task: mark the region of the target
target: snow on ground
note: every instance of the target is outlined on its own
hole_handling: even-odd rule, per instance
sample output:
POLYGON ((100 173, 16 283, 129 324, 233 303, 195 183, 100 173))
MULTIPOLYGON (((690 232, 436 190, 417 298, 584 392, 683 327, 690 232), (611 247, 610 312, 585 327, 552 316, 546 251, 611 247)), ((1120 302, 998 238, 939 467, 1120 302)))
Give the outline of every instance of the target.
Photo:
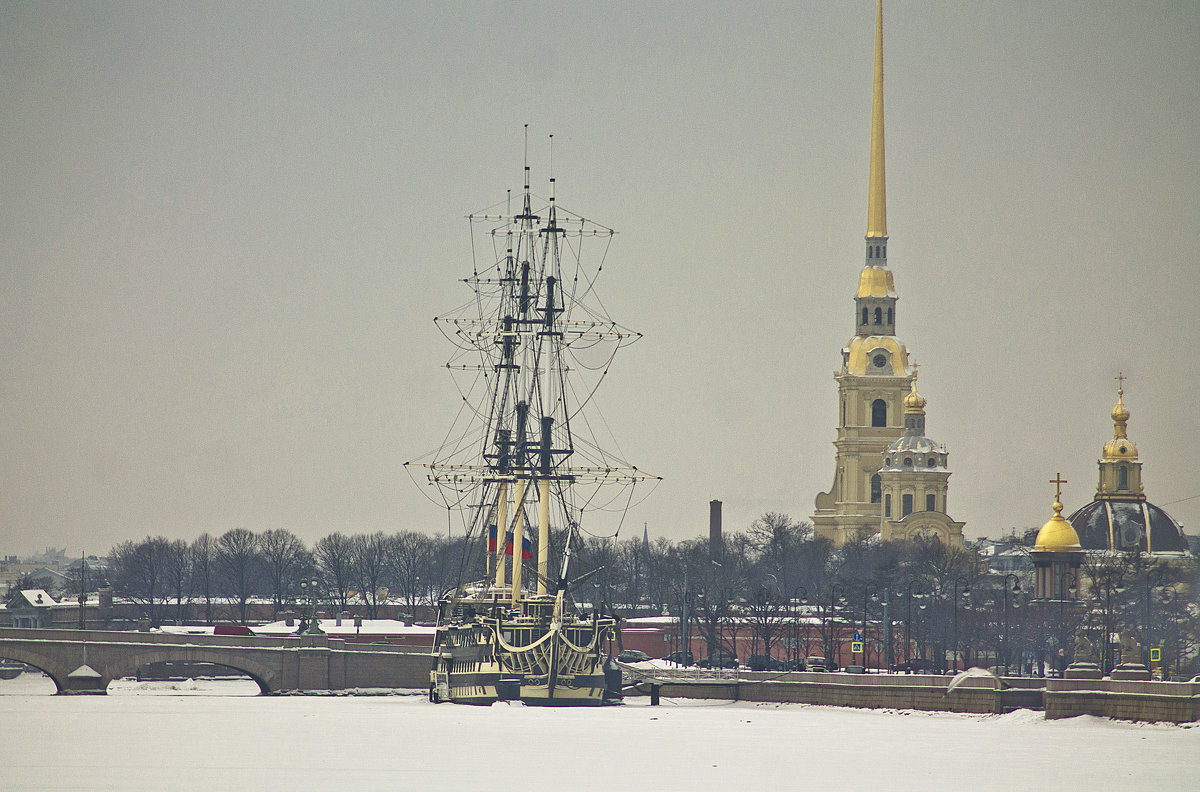
POLYGON ((108 696, 54 697, 49 680, 27 673, 10 682, 0 681, 0 788, 34 790, 131 790, 516 789, 557 782, 573 790, 718 790, 767 789, 933 790, 968 785, 969 791, 1153 789, 1157 792, 1200 789, 1200 725, 1134 724, 1087 717, 1051 722, 1028 710, 1000 716, 844 709, 812 706, 665 700, 658 708, 639 698, 622 707, 550 710, 500 704, 487 708, 429 704, 421 695, 360 697, 254 696, 250 680, 161 683, 118 682, 108 696))

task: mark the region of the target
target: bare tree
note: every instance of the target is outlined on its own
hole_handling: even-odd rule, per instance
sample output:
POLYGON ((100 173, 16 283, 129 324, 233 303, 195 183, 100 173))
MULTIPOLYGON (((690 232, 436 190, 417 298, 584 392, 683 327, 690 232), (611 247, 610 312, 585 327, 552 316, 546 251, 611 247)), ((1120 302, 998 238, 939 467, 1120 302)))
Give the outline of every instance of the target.
POLYGON ((126 541, 113 548, 110 554, 112 565, 112 581, 115 592, 135 603, 155 627, 161 623, 160 605, 165 591, 167 558, 170 542, 161 536, 147 538, 139 542, 126 541))
POLYGON ((340 610, 346 608, 349 590, 353 579, 353 568, 354 546, 353 540, 340 532, 335 532, 317 541, 312 554, 317 567, 324 577, 326 587, 335 606, 340 610))
POLYGON ((263 558, 265 572, 272 596, 273 612, 276 616, 290 598, 293 590, 303 572, 310 563, 308 552, 302 541, 291 532, 285 529, 274 529, 263 532, 259 537, 259 545, 263 558))
POLYGON ((382 531, 367 535, 355 535, 352 540, 352 574, 367 610, 367 617, 371 619, 377 618, 380 590, 385 578, 390 554, 393 550, 394 544, 382 531))
POLYGON ((243 528, 235 528, 224 533, 217 541, 216 565, 224 591, 236 601, 240 622, 245 624, 247 620, 247 606, 256 589, 261 569, 262 561, 257 540, 254 534, 243 528))
POLYGON ((192 557, 187 543, 182 540, 169 541, 164 550, 164 591, 174 597, 176 614, 175 619, 176 624, 182 624, 186 622, 191 599, 192 587, 192 557))
POLYGON ((203 597, 205 604, 205 623, 213 624, 213 596, 216 552, 217 548, 216 542, 209 533, 202 533, 192 544, 190 548, 193 586, 193 593, 203 597))
POLYGON ((415 617, 417 607, 423 599, 426 591, 441 588, 445 582, 439 573, 438 556, 438 541, 426 534, 405 531, 394 535, 389 540, 392 546, 388 554, 388 577, 405 599, 408 611, 415 617))

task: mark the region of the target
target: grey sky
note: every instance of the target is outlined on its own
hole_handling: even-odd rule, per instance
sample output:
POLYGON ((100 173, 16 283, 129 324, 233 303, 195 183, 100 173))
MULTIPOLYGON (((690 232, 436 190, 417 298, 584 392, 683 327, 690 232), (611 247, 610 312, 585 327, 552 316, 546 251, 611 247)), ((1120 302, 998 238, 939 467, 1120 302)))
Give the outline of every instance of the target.
MULTIPOLYGON (((529 122, 535 186, 547 178, 547 134, 554 133, 558 196, 563 206, 619 230, 600 285, 613 318, 647 334, 614 365, 600 402, 627 458, 666 479, 621 533, 691 537, 706 531, 709 499, 723 499, 728 530, 772 509, 805 519, 834 475, 835 369, 853 328, 852 299, 864 249, 874 3, 689 4, 559 3, 146 4, 5 2, 0 16, 0 553, 26 553, 51 545, 102 553, 122 538, 288 527, 310 542, 329 531, 445 530, 446 519, 409 480, 401 465, 438 444, 458 405, 443 364, 451 351, 430 319, 464 301, 471 256, 465 214, 492 205, 521 182, 522 125, 529 122)), ((921 368, 930 435, 951 448, 950 512, 973 537, 1041 523, 1050 516, 1054 472, 1063 472, 1068 511, 1091 499, 1120 369, 1149 496, 1196 534, 1200 502, 1196 472, 1200 331, 1195 302, 1200 110, 1200 7, 1195 3, 888 3, 884 4, 889 262, 897 275, 898 333, 921 368)))

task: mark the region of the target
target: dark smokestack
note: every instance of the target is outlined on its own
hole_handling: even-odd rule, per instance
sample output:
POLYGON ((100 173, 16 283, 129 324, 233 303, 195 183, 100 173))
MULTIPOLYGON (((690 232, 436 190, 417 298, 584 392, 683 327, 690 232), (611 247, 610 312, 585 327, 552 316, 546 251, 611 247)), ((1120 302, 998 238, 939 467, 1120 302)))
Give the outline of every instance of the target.
POLYGON ((719 558, 723 553, 722 516, 722 501, 713 499, 710 503, 710 555, 714 560, 719 558))

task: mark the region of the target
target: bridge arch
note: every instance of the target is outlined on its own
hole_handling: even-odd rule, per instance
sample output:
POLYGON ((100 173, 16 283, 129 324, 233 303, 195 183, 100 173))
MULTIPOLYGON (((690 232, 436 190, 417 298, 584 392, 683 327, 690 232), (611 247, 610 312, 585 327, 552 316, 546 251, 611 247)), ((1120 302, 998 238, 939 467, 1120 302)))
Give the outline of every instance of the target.
POLYGON ((61 693, 67 690, 66 678, 72 669, 65 668, 63 664, 46 654, 30 648, 5 644, 0 644, 0 658, 19 662, 33 667, 44 673, 51 678, 56 687, 56 693, 61 693))
POLYGON ((108 663, 104 669, 97 669, 104 675, 106 682, 134 674, 140 666, 158 662, 205 662, 231 669, 249 676, 258 686, 261 694, 272 694, 280 689, 279 671, 250 657, 242 656, 230 648, 182 647, 172 647, 168 645, 147 645, 144 650, 132 651, 116 660, 108 663))

